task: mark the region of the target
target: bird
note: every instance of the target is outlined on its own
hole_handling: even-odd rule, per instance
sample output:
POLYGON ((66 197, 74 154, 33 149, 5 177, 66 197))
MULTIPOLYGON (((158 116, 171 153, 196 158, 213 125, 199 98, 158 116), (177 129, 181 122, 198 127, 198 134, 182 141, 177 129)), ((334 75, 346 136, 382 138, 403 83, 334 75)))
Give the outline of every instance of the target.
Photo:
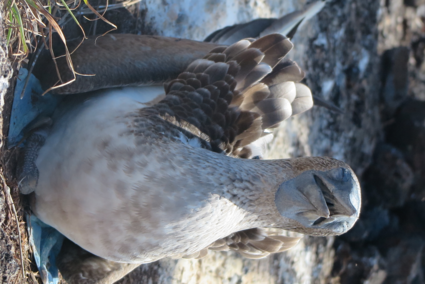
MULTIPOLYGON (((20 185, 21 193, 31 195, 32 210, 42 221, 56 229, 91 255, 89 269, 72 274, 85 278, 96 273, 92 263, 123 271, 114 281, 142 263, 148 263, 165 257, 182 258, 202 258, 210 251, 236 251, 248 258, 257 259, 291 248, 300 240, 283 235, 282 229, 317 236, 342 234, 351 228, 358 218, 360 209, 360 185, 352 169, 342 161, 321 157, 268 161, 253 153, 253 144, 270 136, 269 129, 277 127, 281 121, 311 108, 313 103, 310 90, 300 82, 305 74, 296 63, 283 57, 293 48, 290 40, 282 35, 270 34, 257 39, 250 38, 228 46, 162 37, 113 34, 87 40, 72 55, 77 72, 97 75, 77 78, 76 82, 53 90, 63 100, 52 117, 39 119, 29 127, 31 134, 27 140, 20 185), (143 92, 138 88, 124 86, 144 85, 143 92)), ((51 87, 57 79, 52 76, 47 63, 39 74, 45 89, 51 87)), ((65 62, 58 59, 58 66, 65 79, 68 73, 65 62)))
MULTIPOLYGON (((34 131, 33 140, 43 141, 36 149, 39 153, 28 155, 32 170, 37 169, 36 182, 21 184, 21 193, 33 193, 32 209, 37 217, 89 252, 111 261, 129 263, 148 263, 167 257, 201 257, 210 250, 233 249, 249 257, 258 258, 287 248, 284 236, 268 236, 261 228, 277 228, 317 236, 342 234, 352 227, 358 217, 360 206, 360 187, 354 172, 344 162, 324 157, 312 157, 284 160, 243 159, 239 156, 246 146, 265 135, 267 130, 291 116, 304 111, 312 106, 311 91, 304 85, 296 82, 302 79, 303 73, 296 63, 283 58, 293 46, 287 37, 273 33, 256 40, 242 40, 230 46, 220 46, 213 49, 201 59, 195 60, 176 78, 165 84, 165 95, 158 95, 156 90, 147 91, 148 95, 140 96, 136 93, 108 90, 85 96, 69 96, 52 117, 53 124, 34 131)), ((109 41, 106 37, 97 40, 97 45, 102 46, 102 40, 109 41)))

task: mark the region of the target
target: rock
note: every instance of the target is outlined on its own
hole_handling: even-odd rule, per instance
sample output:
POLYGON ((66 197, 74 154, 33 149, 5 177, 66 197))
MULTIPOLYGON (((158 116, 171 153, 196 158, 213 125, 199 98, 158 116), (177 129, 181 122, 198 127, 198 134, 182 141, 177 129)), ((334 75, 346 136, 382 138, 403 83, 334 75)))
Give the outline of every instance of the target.
POLYGON ((381 206, 385 208, 390 208, 399 207, 403 205, 408 197, 412 185, 414 181, 414 175, 412 170, 404 159, 404 155, 396 148, 387 144, 379 144, 375 150, 374 159, 370 167, 365 171, 363 179, 364 181, 364 188, 363 190, 365 199, 363 202, 371 206, 381 206))
POLYGON ((394 122, 388 129, 386 133, 387 141, 400 149, 413 171, 415 182, 414 188, 411 197, 418 200, 425 200, 425 119, 425 101, 410 99, 401 106, 394 118, 394 122))
POLYGON ((343 240, 353 243, 365 241, 372 241, 376 240, 379 236, 382 230, 388 226, 392 220, 390 214, 388 210, 378 206, 371 206, 369 207, 363 208, 360 219, 350 231, 340 237, 343 240))
POLYGON ((382 82, 383 88, 381 92, 383 101, 384 102, 383 107, 384 113, 386 117, 392 117, 397 108, 401 105, 401 103, 407 99, 408 85, 408 63, 410 51, 408 47, 397 47, 384 52, 382 56, 382 82))
POLYGON ((416 200, 410 200, 401 208, 394 212, 399 216, 400 220, 400 226, 402 231, 408 232, 415 235, 425 235, 425 222, 422 221, 425 220, 425 200, 420 201, 416 200))
POLYGON ((383 283, 387 275, 386 268, 387 267, 385 261, 380 254, 377 248, 373 246, 359 247, 351 247, 348 243, 337 241, 338 242, 332 274, 333 281, 343 284, 360 283, 379 284, 383 283))
POLYGON ((424 278, 422 272, 422 257, 424 244, 423 239, 411 237, 403 239, 395 246, 393 246, 388 249, 386 254, 387 264, 390 269, 387 270, 388 275, 384 282, 385 284, 412 283, 424 283, 424 278))
POLYGON ((421 5, 425 4, 425 1, 423 0, 404 0, 404 5, 406 6, 415 7, 415 8, 421 5))

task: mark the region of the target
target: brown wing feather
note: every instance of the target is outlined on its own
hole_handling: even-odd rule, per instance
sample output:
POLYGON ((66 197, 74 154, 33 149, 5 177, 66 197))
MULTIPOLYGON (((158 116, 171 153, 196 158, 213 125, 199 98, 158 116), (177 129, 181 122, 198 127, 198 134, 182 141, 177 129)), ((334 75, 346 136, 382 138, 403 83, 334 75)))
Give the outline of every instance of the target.
MULTIPOLYGON (((83 42, 71 56, 75 70, 80 74, 95 74, 95 76, 77 76, 76 81, 53 91, 53 93, 63 95, 80 93, 109 88, 123 86, 158 85, 175 78, 194 60, 202 57, 218 44, 200 42, 189 40, 156 36, 125 34, 109 34, 104 36, 93 36, 83 42)), ((49 54, 44 60, 40 60, 35 67, 34 73, 41 83, 45 90, 57 84, 59 79, 56 74, 56 68, 58 68, 64 83, 74 78, 64 57, 58 57, 56 67, 49 54)), ((80 43, 79 39, 68 43, 69 50, 73 50, 80 43)))
POLYGON ((224 151, 230 155, 250 156, 247 151, 242 151, 244 146, 248 145, 263 136, 266 128, 275 127, 293 114, 293 103, 297 114, 313 106, 313 102, 308 88, 296 85, 293 81, 299 82, 305 75, 295 62, 291 61, 280 62, 292 48, 292 43, 284 36, 277 34, 272 34, 254 41, 242 40, 228 47, 216 47, 202 59, 195 60, 175 79, 165 85, 166 96, 160 103, 154 106, 161 116, 167 120, 180 126, 190 124, 197 129, 195 136, 202 132, 202 138, 207 140, 214 151, 224 151))
POLYGON ((185 256, 185 258, 200 258, 207 255, 207 250, 220 251, 227 251, 231 250, 239 253, 243 256, 252 259, 261 259, 273 253, 282 252, 289 249, 298 244, 300 238, 296 237, 290 237, 282 235, 283 231, 275 231, 257 228, 237 232, 225 238, 218 240, 205 249, 193 254, 185 256))

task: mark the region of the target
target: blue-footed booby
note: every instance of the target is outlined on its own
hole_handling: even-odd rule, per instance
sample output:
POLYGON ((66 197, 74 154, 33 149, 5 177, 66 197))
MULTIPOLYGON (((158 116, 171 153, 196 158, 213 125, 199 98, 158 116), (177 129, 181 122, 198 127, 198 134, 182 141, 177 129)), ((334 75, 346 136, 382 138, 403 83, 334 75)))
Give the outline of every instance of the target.
MULTIPOLYGON (((330 158, 314 157, 283 160, 248 159, 254 157, 251 146, 268 135, 268 129, 276 127, 283 121, 312 107, 313 101, 309 88, 300 82, 305 74, 296 63, 283 57, 294 47, 287 37, 277 34, 269 34, 256 40, 252 38, 241 40, 229 46, 154 36, 143 36, 114 34, 87 40, 72 55, 76 71, 82 74, 96 74, 96 76, 78 77, 76 82, 55 90, 55 94, 66 95, 52 116, 45 124, 35 123, 27 142, 20 187, 22 193, 31 195, 32 209, 38 218, 93 255, 99 269, 82 270, 70 276, 76 284, 80 279, 94 279, 95 283, 111 283, 141 263, 149 263, 165 257, 180 258, 201 258, 211 250, 234 250, 247 257, 256 259, 288 249, 298 242, 298 238, 292 238, 282 235, 280 229, 318 236, 339 235, 350 229, 358 218, 360 209, 360 187, 356 176, 347 164, 330 158), (94 277, 103 266, 106 274, 114 270, 122 272, 106 281, 94 277), (143 84, 144 88, 126 87, 143 84)), ((38 73, 44 88, 51 87, 56 81, 51 72, 38 73)), ((59 59, 58 66, 64 79, 67 75, 66 64, 59 59)))
MULTIPOLYGON (((278 228, 318 236, 342 234, 352 227, 359 215, 360 203, 360 187, 355 175, 347 164, 330 158, 312 157, 284 160, 241 159, 250 156, 248 145, 267 134, 267 129, 274 127, 287 118, 311 108, 313 104, 310 89, 299 82, 304 76, 297 63, 283 59, 293 46, 289 39, 279 34, 272 34, 256 40, 242 40, 230 46, 216 46, 201 59, 196 59, 186 67, 185 71, 166 83, 163 96, 156 86, 146 87, 142 96, 139 92, 114 89, 98 91, 88 95, 68 96, 57 109, 51 123, 36 130, 28 140, 38 142, 38 147, 27 149, 26 162, 22 176, 21 192, 33 195, 33 210, 37 217, 89 252, 107 260, 126 263, 149 263, 165 257, 202 257, 210 250, 235 250, 248 257, 259 258, 288 248, 296 243, 292 238, 267 233, 267 228, 278 228)), ((104 43, 137 36, 113 35, 97 39, 97 49, 104 43)), ((171 39, 146 37, 150 40, 167 42, 171 39)))

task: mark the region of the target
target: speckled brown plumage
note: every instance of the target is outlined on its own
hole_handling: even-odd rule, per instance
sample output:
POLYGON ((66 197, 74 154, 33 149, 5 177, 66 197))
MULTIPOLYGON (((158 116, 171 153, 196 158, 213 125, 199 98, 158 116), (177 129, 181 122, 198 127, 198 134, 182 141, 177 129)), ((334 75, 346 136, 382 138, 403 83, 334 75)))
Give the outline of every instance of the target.
POLYGON ((234 156, 238 155, 241 149, 264 135, 266 129, 278 126, 280 122, 295 114, 306 110, 312 106, 311 94, 306 90, 297 89, 294 83, 303 80, 304 74, 294 61, 281 62, 287 53, 292 49, 293 45, 286 37, 274 34, 252 42, 243 40, 229 47, 218 47, 209 52, 204 58, 196 60, 187 67, 185 71, 176 78, 165 85, 166 97, 154 106, 141 110, 150 114, 157 113, 166 120, 179 125, 205 140, 210 144, 212 150, 218 152, 224 151, 234 156), (303 99, 302 105, 293 112, 291 104, 295 101, 294 105, 303 99))

